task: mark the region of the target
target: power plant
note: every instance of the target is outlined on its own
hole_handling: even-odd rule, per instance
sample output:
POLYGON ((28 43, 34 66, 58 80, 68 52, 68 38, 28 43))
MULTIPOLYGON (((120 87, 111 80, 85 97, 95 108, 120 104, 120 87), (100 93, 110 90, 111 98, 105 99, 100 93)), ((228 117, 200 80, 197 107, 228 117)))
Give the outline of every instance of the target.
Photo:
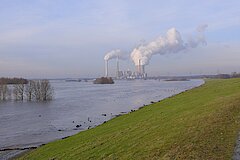
MULTIPOLYGON (((141 60, 139 58, 139 63, 140 64, 136 65, 136 71, 132 71, 128 70, 126 71, 120 70, 120 64, 119 57, 117 57, 116 60, 116 74, 115 78, 118 79, 146 79, 147 77, 147 73, 145 71, 145 66, 141 64, 141 60)), ((105 60, 105 77, 109 77, 109 67, 108 60, 105 60)))
POLYGON ((164 36, 160 36, 156 39, 149 42, 150 43, 143 44, 134 48, 130 55, 130 57, 134 64, 137 70, 133 71, 133 72, 129 70, 125 71, 120 71, 119 62, 120 59, 124 60, 124 53, 119 49, 113 50, 107 53, 104 58, 105 62, 105 77, 109 77, 109 74, 108 61, 112 59, 116 59, 116 79, 145 79, 147 78, 147 74, 145 70, 145 66, 149 64, 152 57, 157 54, 162 55, 168 54, 179 53, 190 48, 195 48, 199 46, 200 45, 206 45, 207 43, 205 39, 204 32, 207 27, 207 25, 202 25, 197 28, 196 32, 196 36, 193 36, 188 39, 188 41, 184 41, 179 31, 178 31, 174 28, 170 28, 166 33, 164 36))

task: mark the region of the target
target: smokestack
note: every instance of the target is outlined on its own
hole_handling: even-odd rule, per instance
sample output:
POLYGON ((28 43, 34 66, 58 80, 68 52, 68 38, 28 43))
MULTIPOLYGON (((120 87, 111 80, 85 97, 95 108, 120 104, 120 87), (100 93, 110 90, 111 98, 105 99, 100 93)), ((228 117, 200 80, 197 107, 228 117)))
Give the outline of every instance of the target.
POLYGON ((144 75, 145 71, 145 65, 142 65, 142 72, 144 75))
POLYGON ((138 69, 138 73, 142 74, 141 73, 141 59, 139 59, 138 69))
POLYGON ((108 77, 108 60, 105 60, 105 77, 108 77))
POLYGON ((119 78, 119 57, 118 55, 116 60, 117 64, 117 68, 116 73, 116 78, 119 78))

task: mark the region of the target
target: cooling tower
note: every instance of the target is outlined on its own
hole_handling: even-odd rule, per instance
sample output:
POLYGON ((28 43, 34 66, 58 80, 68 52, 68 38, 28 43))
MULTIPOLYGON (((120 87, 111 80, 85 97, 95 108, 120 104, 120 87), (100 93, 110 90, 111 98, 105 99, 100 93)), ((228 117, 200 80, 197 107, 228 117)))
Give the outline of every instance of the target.
POLYGON ((139 58, 139 62, 137 66, 136 64, 136 72, 139 74, 144 74, 145 72, 145 66, 141 64, 141 60, 139 58))

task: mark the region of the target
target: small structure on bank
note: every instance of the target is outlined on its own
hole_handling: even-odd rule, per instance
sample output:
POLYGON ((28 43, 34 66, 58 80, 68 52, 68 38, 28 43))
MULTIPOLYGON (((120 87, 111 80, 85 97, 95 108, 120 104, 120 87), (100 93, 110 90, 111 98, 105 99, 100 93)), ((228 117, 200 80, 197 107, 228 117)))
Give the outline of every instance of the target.
POLYGON ((112 78, 110 77, 100 77, 102 78, 98 78, 92 82, 95 84, 114 84, 114 82, 112 78))

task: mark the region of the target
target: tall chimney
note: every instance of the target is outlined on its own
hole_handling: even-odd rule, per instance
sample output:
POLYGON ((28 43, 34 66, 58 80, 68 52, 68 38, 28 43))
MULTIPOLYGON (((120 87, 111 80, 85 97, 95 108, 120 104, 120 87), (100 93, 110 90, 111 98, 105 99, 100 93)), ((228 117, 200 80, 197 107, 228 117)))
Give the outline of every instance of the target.
POLYGON ((119 56, 117 56, 116 63, 117 61, 117 66, 116 77, 118 80, 119 76, 119 56))
POLYGON ((108 77, 108 60, 105 60, 105 77, 108 77))
POLYGON ((144 75, 145 71, 145 67, 146 66, 142 65, 142 72, 144 75))
POLYGON ((138 63, 139 68, 138 66, 138 71, 141 75, 141 59, 139 59, 139 65, 138 63))

